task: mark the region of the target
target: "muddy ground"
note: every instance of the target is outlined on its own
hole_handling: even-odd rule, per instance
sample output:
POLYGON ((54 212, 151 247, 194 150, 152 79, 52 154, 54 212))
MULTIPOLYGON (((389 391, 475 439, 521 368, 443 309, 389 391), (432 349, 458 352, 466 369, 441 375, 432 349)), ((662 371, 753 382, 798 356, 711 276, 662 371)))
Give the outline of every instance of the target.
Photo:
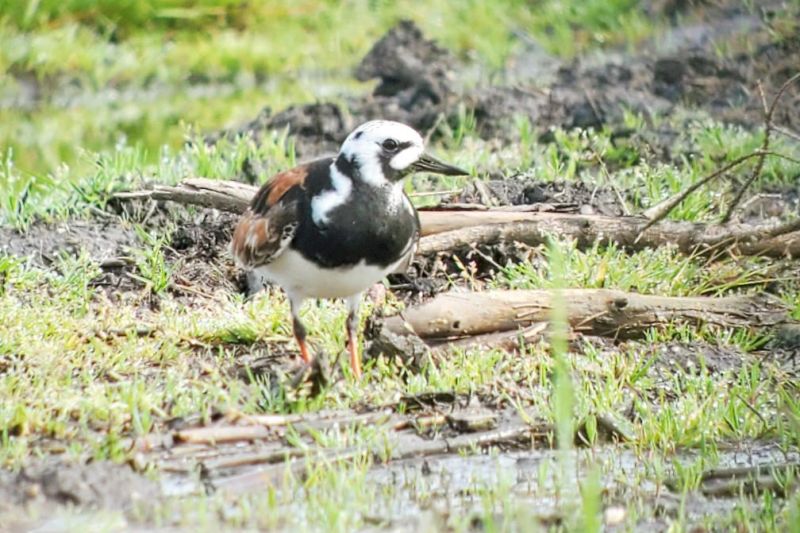
MULTIPOLYGON (((208 143, 231 134, 249 134, 256 138, 272 130, 289 129, 302 159, 334 151, 354 125, 377 116, 407 123, 424 132, 433 132, 441 120, 456 124, 460 105, 473 110, 479 136, 508 144, 517 141, 510 117, 527 116, 541 142, 556 143, 552 128, 607 128, 639 158, 654 162, 677 162, 693 150, 676 142, 680 132, 664 121, 642 133, 629 131, 622 122, 625 109, 642 113, 648 119, 697 112, 750 129, 763 128, 762 104, 756 86, 761 79, 766 95, 771 95, 800 66, 800 37, 775 34, 771 15, 782 2, 766 1, 757 15, 733 1, 694 10, 689 24, 677 24, 664 35, 634 52, 609 50, 566 62, 547 55, 531 41, 516 54, 495 85, 473 84, 458 75, 466 66, 448 51, 424 36, 413 23, 403 22, 378 41, 353 74, 359 81, 378 80, 372 95, 348 99, 345 104, 323 103, 291 107, 277 112, 267 109, 238 129, 208 134, 208 143), (734 51, 744 33, 754 45, 751 50, 734 51), (716 47, 726 42, 734 52, 719 56, 716 47)), ((102 216, 50 225, 38 221, 23 233, 0 227, 0 250, 43 267, 59 269, 60 256, 85 254, 99 263, 103 273, 95 282, 111 298, 132 298, 152 306, 157 300, 141 296, 144 285, 136 279, 135 250, 143 246, 131 223, 157 228, 168 222, 176 227, 166 258, 176 269, 169 292, 189 303, 217 290, 247 292, 247 281, 231 265, 226 250, 234 217, 223 213, 158 204, 135 205, 111 201, 102 216)), ((280 432, 244 445, 195 447, 180 442, 179 431, 197 425, 192 421, 176 421, 174 430, 157 443, 130 443, 143 448, 133 465, 71 464, 53 458, 34 460, 22 472, 0 474, 0 512, 22 505, 55 506, 72 505, 89 509, 130 509, 163 496, 212 493, 224 486, 239 487, 236 476, 271 475, 267 465, 287 451, 280 432), (166 473, 158 482, 141 473, 148 465, 166 473), (223 459, 245 454, 262 456, 240 465, 223 459)), ((461 397, 409 398, 388 406, 387 420, 397 425, 410 404, 416 405, 415 421, 447 413, 443 431, 418 434, 404 429, 415 446, 433 448, 404 456, 369 472, 374 483, 401 485, 411 478, 424 478, 431 488, 431 506, 408 500, 376 514, 376 528, 410 529, 409 521, 442 521, 453 509, 446 509, 447 495, 468 489, 478 480, 492 481, 503 475, 512 476, 512 492, 533 502, 536 495, 524 492, 543 462, 556 462, 556 452, 537 445, 535 436, 496 433, 517 423, 508 406, 489 394, 477 399, 479 407, 489 411, 489 426, 477 430, 455 416, 473 404, 461 397), (510 451, 500 457, 462 457, 451 444, 476 433, 496 432, 478 448, 490 443, 510 451)), ((549 210, 617 216, 641 207, 608 186, 591 181, 598 168, 589 161, 581 171, 586 181, 554 183, 498 168, 490 180, 443 199, 443 203, 480 203, 490 205, 544 205, 549 210)), ((704 372, 723 372, 765 352, 746 354, 713 346, 676 344, 654 347, 653 375, 668 384, 672 366, 704 372)), ((416 301, 444 289, 448 263, 421 257, 410 275, 391 279, 404 299, 416 301)), ((797 452, 783 453, 770 442, 740 443, 721 453, 720 464, 731 467, 799 461, 797 452)), ((772 193, 769 206, 749 217, 783 217, 799 210, 800 185, 762 192, 772 193)), ((690 518, 736 505, 735 493, 701 493, 686 512, 690 518)), ((789 87, 774 121, 800 131, 800 84, 789 87)), ((505 245, 480 251, 493 261, 478 262, 480 275, 489 276, 493 264, 528 258, 531 251, 505 245)), ((648 470, 635 455, 610 446, 599 450, 600 457, 620 464, 620 472, 642 472, 648 470)), ((275 352, 262 357, 257 350, 246 350, 233 373, 248 368, 274 375, 275 352)), ((678 513, 678 496, 668 488, 646 487, 662 517, 678 513)), ((536 499, 536 518, 546 526, 560 523, 556 502, 536 499)), ((652 10, 680 19, 690 2, 652 2, 652 10)), ((246 161, 235 178, 250 182, 261 161, 246 161)), ((625 487, 607 479, 609 492, 624 505, 625 487)), ((609 441, 624 439, 624 429, 611 427, 609 441)), ((640 524, 643 530, 664 525, 657 520, 640 524)), ((796 372, 796 361, 787 356, 787 369, 796 372)), ((589 452, 577 451, 574 459, 581 462, 589 452)), ((356 413, 345 413, 342 420, 351 421, 356 413)), ((621 405, 622 426, 628 411, 621 405)), ((365 406, 364 413, 375 412, 375 406, 365 406)), ((323 416, 309 422, 325 424, 323 416)))

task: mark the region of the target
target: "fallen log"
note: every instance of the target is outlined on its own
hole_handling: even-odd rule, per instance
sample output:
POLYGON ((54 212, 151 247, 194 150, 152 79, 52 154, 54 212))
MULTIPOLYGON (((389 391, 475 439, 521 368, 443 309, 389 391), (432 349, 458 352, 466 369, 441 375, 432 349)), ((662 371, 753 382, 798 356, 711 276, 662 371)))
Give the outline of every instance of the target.
POLYGON ((153 189, 116 193, 115 198, 122 200, 151 199, 165 201, 173 201, 178 203, 208 207, 235 213, 243 213, 257 191, 257 187, 239 182, 213 180, 202 178, 194 178, 185 180, 176 186, 156 185, 153 189))
POLYGON ((779 257, 800 257, 800 231, 794 231, 769 238, 761 238, 772 231, 773 225, 763 227, 743 224, 720 225, 674 221, 664 221, 642 231, 649 221, 638 217, 612 217, 597 215, 521 212, 517 213, 484 211, 480 212, 421 212, 420 217, 423 225, 435 223, 437 228, 447 227, 441 218, 446 217, 452 221, 449 225, 461 223, 461 227, 431 234, 421 239, 417 253, 424 255, 469 248, 478 245, 490 245, 505 242, 518 242, 531 246, 547 243, 550 237, 557 236, 574 239, 578 247, 584 249, 596 244, 615 244, 632 251, 674 245, 683 253, 698 253, 711 254, 727 248, 734 248, 739 255, 779 257), (514 221, 484 224, 481 219, 485 215, 517 217, 514 221))
MULTIPOLYGON (((683 253, 712 253, 731 247, 739 254, 778 257, 800 257, 800 232, 793 224, 775 225, 762 225, 732 224, 722 225, 672 221, 662 221, 649 227, 648 218, 631 216, 617 217, 563 213, 523 211, 511 211, 503 209, 464 209, 462 205, 459 209, 419 210, 423 236, 417 252, 424 255, 467 249, 477 245, 488 245, 514 241, 533 246, 546 243, 552 235, 574 239, 579 247, 586 248, 596 243, 605 244, 615 243, 627 249, 637 250, 674 244, 683 253)), ((115 197, 121 200, 150 199, 202 206, 238 213, 243 212, 256 191, 256 187, 237 182, 190 178, 176 186, 157 186, 151 190, 118 193, 115 197)))
MULTIPOLYGON (((696 297, 669 297, 639 294, 607 289, 566 289, 560 291, 560 298, 566 308, 569 325, 574 332, 607 337, 634 338, 643 335, 649 328, 678 323, 697 325, 710 324, 726 327, 770 327, 782 324, 789 320, 785 306, 777 299, 764 296, 696 297)), ((400 314, 384 319, 383 328, 396 335, 413 333, 430 343, 455 342, 463 346, 467 338, 486 339, 486 335, 512 331, 550 320, 554 292, 546 290, 499 290, 471 293, 453 292, 441 294, 424 304, 407 309, 400 314)))

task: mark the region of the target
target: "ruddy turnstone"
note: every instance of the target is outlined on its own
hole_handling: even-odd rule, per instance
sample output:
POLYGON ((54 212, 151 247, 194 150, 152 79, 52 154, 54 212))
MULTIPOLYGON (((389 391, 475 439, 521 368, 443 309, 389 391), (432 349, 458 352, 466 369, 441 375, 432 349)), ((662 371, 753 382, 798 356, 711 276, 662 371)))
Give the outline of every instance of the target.
POLYGON ((361 363, 357 345, 358 314, 362 292, 384 278, 387 274, 406 270, 417 246, 420 230, 419 216, 403 189, 402 178, 418 170, 445 175, 467 175, 466 171, 439 161, 424 152, 423 139, 417 131, 399 122, 376 120, 359 125, 344 141, 337 156, 319 159, 275 175, 261 187, 235 229, 231 245, 232 254, 239 265, 256 272, 284 289, 290 302, 294 335, 305 363, 312 361, 306 343, 306 330, 298 315, 302 304, 308 298, 344 298, 348 312, 346 323, 348 348, 352 370, 356 377, 361 376, 361 363))

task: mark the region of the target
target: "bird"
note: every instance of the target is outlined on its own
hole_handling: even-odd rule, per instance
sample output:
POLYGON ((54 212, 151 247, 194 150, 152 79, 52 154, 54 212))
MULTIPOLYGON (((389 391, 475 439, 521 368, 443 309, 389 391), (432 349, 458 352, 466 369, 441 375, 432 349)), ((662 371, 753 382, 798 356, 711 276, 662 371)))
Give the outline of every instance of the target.
POLYGON ((347 311, 346 328, 347 344, 352 372, 357 379, 361 377, 361 359, 357 344, 357 331, 362 293, 392 273, 406 271, 416 250, 420 234, 419 215, 403 189, 403 178, 417 171, 452 176, 469 175, 467 171, 439 160, 425 152, 423 138, 415 129, 402 123, 385 120, 372 120, 359 125, 345 139, 336 155, 317 159, 274 175, 261 186, 235 227, 230 247, 235 262, 241 267, 282 288, 289 302, 292 319, 292 329, 302 360, 307 364, 313 362, 306 343, 307 331, 298 314, 307 299, 344 299, 347 311))

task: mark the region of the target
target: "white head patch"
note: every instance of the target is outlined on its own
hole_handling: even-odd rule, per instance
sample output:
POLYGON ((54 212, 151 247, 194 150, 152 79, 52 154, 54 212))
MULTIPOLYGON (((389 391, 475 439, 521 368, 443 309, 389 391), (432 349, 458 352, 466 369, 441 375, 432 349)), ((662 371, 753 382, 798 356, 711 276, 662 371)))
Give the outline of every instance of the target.
POLYGON ((397 122, 381 120, 375 120, 363 124, 356 128, 347 138, 342 145, 340 152, 349 158, 355 158, 360 169, 363 181, 375 186, 383 186, 388 183, 382 168, 381 158, 390 157, 389 166, 394 170, 403 171, 419 159, 424 150, 423 140, 419 133, 407 125, 397 122), (386 149, 385 143, 394 141, 397 147, 396 153, 386 149))

